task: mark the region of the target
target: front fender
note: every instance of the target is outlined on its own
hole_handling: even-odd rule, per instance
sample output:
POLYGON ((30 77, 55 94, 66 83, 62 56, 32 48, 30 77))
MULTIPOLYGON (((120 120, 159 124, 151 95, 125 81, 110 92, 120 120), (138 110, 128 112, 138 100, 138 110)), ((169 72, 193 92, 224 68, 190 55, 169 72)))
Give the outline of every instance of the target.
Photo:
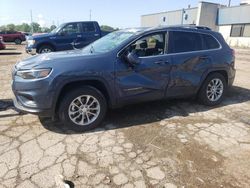
POLYGON ((78 77, 72 78, 68 78, 61 81, 56 84, 55 88, 53 88, 54 92, 53 101, 53 111, 55 115, 57 105, 64 87, 72 83, 73 84, 79 82, 86 82, 87 85, 91 85, 91 81, 97 81, 103 84, 106 89, 106 90, 108 94, 110 104, 108 104, 112 107, 116 105, 116 99, 114 94, 112 85, 109 84, 104 78, 92 76, 92 77, 87 76, 89 77, 82 77, 76 78, 78 77))
POLYGON ((45 40, 40 40, 36 41, 35 45, 32 47, 36 48, 37 51, 42 45, 49 45, 53 47, 55 51, 57 50, 56 45, 52 40, 48 39, 47 40, 43 39, 45 40))

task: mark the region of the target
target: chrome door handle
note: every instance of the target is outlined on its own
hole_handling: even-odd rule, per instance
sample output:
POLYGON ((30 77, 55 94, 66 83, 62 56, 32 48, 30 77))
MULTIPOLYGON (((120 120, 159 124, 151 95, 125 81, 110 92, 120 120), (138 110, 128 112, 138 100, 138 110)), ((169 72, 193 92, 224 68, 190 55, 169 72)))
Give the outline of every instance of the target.
POLYGON ((154 62, 155 64, 162 65, 170 63, 168 61, 164 61, 161 60, 159 61, 154 62))
POLYGON ((79 38, 83 36, 81 35, 77 35, 78 38, 79 36, 79 38))
POLYGON ((99 34, 94 34, 94 36, 99 36, 99 34))
POLYGON ((207 56, 200 56, 199 58, 203 60, 210 58, 207 56))
POLYGON ((80 44, 81 43, 75 41, 69 44, 73 45, 71 46, 75 46, 80 44))

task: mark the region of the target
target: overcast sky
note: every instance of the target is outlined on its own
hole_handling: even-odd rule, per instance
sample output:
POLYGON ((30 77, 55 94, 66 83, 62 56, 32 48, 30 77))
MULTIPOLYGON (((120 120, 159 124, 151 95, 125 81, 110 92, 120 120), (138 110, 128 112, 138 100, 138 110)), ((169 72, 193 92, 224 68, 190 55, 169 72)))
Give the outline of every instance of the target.
MULTIPOLYGON (((145 14, 161 12, 171 10, 186 8, 190 5, 197 8, 198 0, 123 0, 22 0, 0 0, 0 25, 8 24, 10 23, 19 24, 23 22, 30 23, 30 10, 32 10, 33 16, 33 21, 38 23, 43 26, 49 26, 54 23, 55 25, 70 21, 80 21, 89 20, 90 10, 92 10, 92 20, 96 20, 102 25, 109 25, 113 27, 125 28, 128 27, 136 27, 140 26, 140 16, 145 14)), ((228 0, 207 0, 211 2, 223 4, 228 4, 228 0)), ((240 0, 232 0, 232 5, 239 5, 240 0)))

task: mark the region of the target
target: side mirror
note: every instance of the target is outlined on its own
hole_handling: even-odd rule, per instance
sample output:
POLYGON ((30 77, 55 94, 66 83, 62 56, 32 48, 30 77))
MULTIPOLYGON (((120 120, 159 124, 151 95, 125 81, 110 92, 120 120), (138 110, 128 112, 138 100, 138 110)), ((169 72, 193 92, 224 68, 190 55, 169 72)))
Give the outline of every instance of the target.
POLYGON ((132 65, 134 66, 138 64, 140 64, 140 60, 138 56, 137 56, 135 52, 131 51, 133 52, 129 52, 126 56, 127 61, 132 65))

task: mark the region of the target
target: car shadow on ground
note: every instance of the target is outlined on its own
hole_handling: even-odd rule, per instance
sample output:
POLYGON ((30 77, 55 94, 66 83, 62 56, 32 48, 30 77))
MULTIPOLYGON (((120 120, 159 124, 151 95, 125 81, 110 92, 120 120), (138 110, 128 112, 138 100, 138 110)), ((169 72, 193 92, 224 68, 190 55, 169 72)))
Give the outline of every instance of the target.
MULTIPOLYGON (((173 117, 174 116, 180 116, 185 117, 189 116, 189 114, 197 112, 203 112, 211 110, 217 108, 229 105, 238 104, 245 102, 250 101, 250 90, 242 87, 233 86, 228 93, 224 100, 220 105, 213 107, 204 106, 199 104, 196 100, 184 99, 177 99, 156 101, 139 104, 127 106, 120 109, 113 110, 109 110, 107 114, 106 118, 103 123, 100 127, 90 131, 87 131, 86 133, 103 131, 105 130, 126 128, 127 127, 138 126, 158 122, 164 119, 173 117)), ((64 134, 81 134, 80 132, 76 132, 69 130, 69 128, 62 125, 62 123, 58 121, 53 121, 48 118, 40 118, 41 123, 46 129, 57 133, 64 134)))
POLYGON ((21 55, 23 53, 19 52, 0 52, 0 56, 3 55, 21 55))
POLYGON ((13 107, 13 101, 10 99, 0 99, 0 111, 3 111, 8 109, 9 108, 13 107))
POLYGON ((4 112, 2 113, 0 113, 0 118, 6 118, 16 116, 22 115, 24 113, 17 111, 19 110, 16 110, 13 104, 13 103, 12 99, 0 99, 0 112, 4 112), (10 112, 6 111, 9 110, 11 110, 9 109, 13 110, 10 112), (12 113, 15 112, 17 113, 12 113))
POLYGON ((5 51, 6 50, 17 50, 17 48, 14 48, 6 47, 5 51))

